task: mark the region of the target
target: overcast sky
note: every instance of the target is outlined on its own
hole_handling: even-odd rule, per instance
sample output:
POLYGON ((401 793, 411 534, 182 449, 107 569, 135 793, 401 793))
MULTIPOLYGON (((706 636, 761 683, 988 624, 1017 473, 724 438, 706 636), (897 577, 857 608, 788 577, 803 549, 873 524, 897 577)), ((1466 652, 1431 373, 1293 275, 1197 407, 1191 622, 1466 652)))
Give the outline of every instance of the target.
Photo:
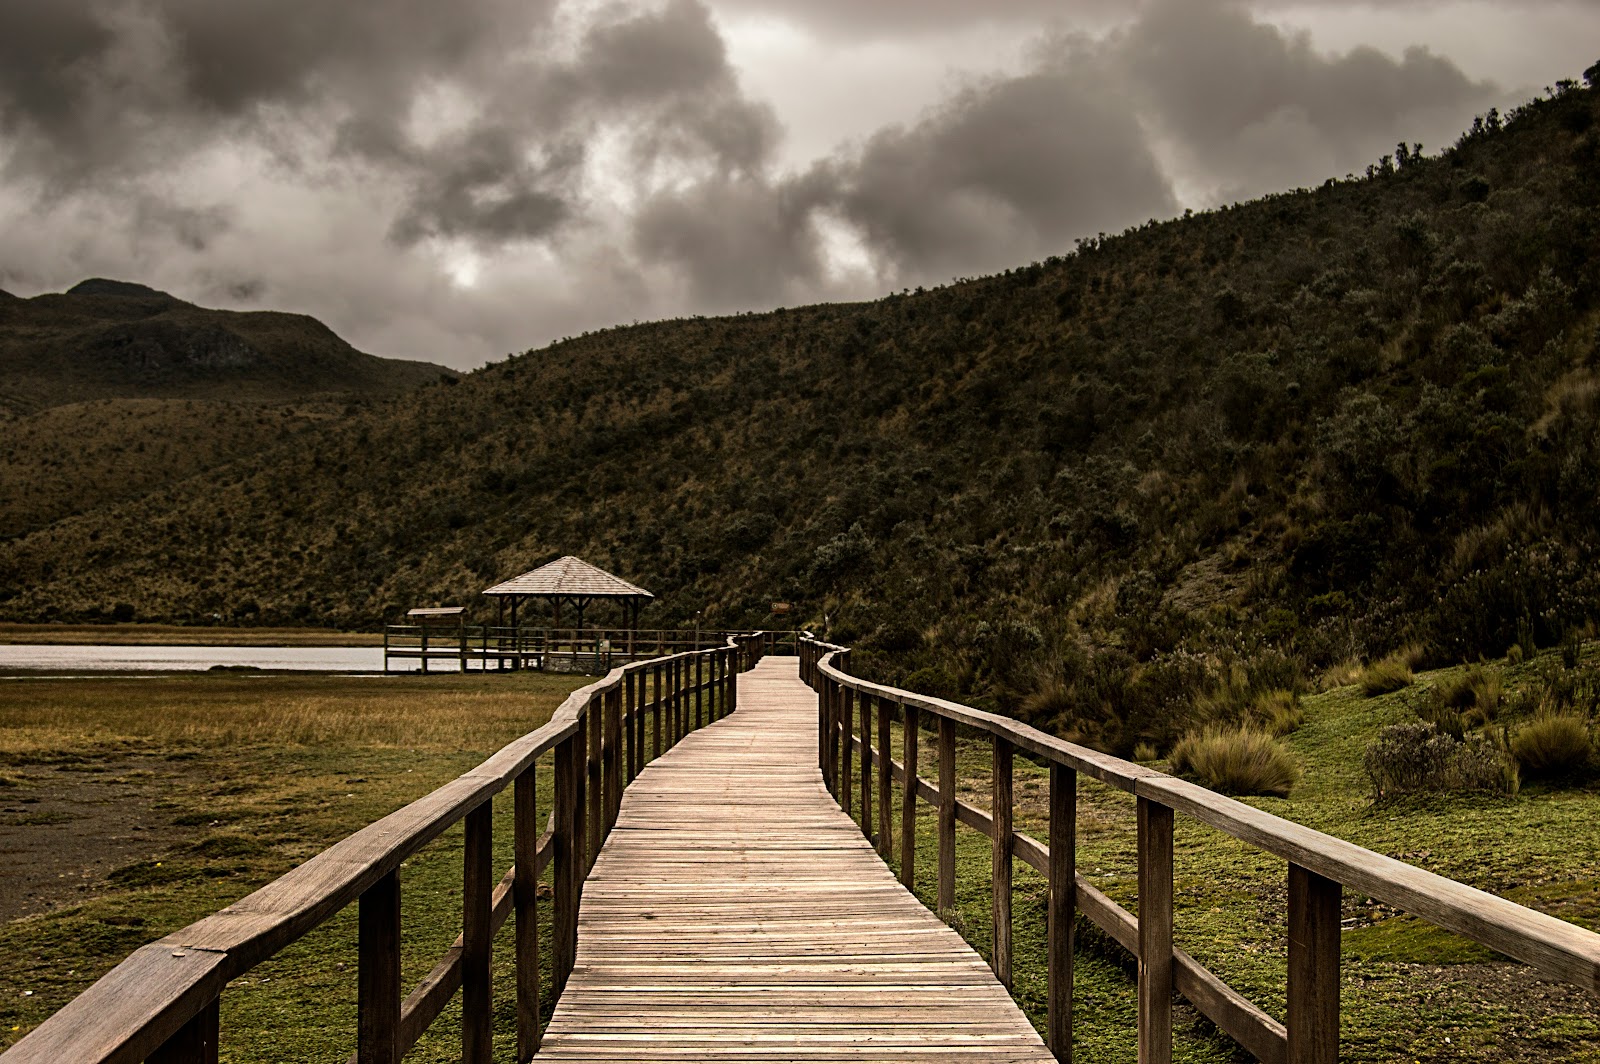
POLYGON ((363 350, 466 367, 615 322, 859 298, 1004 268, 1073 249, 1074 238, 1360 170, 1403 138, 1440 150, 1487 107, 1513 104, 1600 59, 1600 3, 1559 0, 1240 0, 682 0, 599 2, 592 0, 5 0, 0 5, 0 287, 26 297, 99 275, 142 282, 209 306, 298 310, 318 316, 363 350))

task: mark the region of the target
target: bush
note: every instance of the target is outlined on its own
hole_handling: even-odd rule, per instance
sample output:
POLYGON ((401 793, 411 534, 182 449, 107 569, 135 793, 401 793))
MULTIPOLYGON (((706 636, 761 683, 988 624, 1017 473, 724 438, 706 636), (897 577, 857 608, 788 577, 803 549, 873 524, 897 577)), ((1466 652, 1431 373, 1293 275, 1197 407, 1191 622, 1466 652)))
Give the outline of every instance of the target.
POLYGON ((1250 722, 1272 735, 1280 737, 1297 730, 1303 721, 1303 712, 1298 695, 1293 690, 1281 689, 1259 694, 1248 711, 1250 722))
POLYGON ((1492 742, 1480 735, 1457 738, 1440 731, 1432 722, 1422 721, 1386 726, 1364 752, 1363 766, 1373 785, 1376 798, 1381 799, 1404 793, 1475 790, 1515 793, 1518 783, 1516 768, 1492 742))
POLYGON ((1357 681, 1367 697, 1373 697, 1395 691, 1411 685, 1415 681, 1411 667, 1399 656, 1391 656, 1368 666, 1362 671, 1357 681))
POLYGON ((1234 730, 1211 730, 1186 737, 1175 746, 1169 760, 1172 770, 1224 794, 1287 796, 1300 775, 1298 765, 1285 745, 1270 733, 1249 728, 1234 730))
POLYGON ((1576 715, 1561 713, 1545 713, 1538 716, 1517 731, 1511 742, 1511 750, 1522 773, 1529 778, 1544 779, 1568 778, 1582 773, 1588 766, 1594 748, 1586 722, 1576 715))

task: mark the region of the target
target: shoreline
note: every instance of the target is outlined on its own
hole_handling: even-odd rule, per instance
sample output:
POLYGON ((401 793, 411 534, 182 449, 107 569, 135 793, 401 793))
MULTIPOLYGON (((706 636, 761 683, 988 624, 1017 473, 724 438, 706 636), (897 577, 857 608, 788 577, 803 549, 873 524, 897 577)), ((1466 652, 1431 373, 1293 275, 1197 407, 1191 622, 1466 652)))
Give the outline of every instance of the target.
POLYGON ((155 624, 32 624, 0 622, 0 645, 126 646, 259 647, 382 647, 384 638, 381 632, 345 632, 316 628, 241 628, 155 624))

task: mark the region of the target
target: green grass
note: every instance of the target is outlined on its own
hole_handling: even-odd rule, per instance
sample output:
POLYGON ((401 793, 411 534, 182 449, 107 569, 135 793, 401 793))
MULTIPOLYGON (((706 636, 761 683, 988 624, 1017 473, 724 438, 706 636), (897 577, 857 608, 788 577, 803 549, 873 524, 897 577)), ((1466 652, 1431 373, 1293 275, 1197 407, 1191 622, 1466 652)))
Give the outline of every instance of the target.
MULTIPOLYGON (((1600 791, 1593 786, 1531 789, 1518 796, 1464 795, 1372 804, 1361 753, 1380 726, 1415 717, 1412 706, 1463 670, 1419 674, 1416 686, 1372 698, 1353 685, 1304 699, 1304 725, 1286 740, 1305 772, 1291 798, 1248 798, 1248 804, 1580 924, 1600 930, 1600 791)), ((1349 1061, 1520 1060, 1600 1061, 1600 1005, 1580 990, 1536 980, 1523 968, 1463 938, 1347 890, 1342 975, 1342 1059, 1349 1061)), ((1179 815, 1175 837, 1176 942, 1267 1012, 1284 1018, 1286 863, 1179 815)), ((1118 946, 1080 917, 1075 997, 1074 1051, 1081 1062, 1132 1060, 1136 1053, 1136 1000, 1133 962, 1118 946)), ((1078 864, 1090 881, 1130 911, 1137 912, 1134 802, 1130 796, 1080 776, 1078 864)), ((1015 997, 1041 1032, 1045 1021, 1044 879, 1017 862, 1013 905, 1015 997)), ((959 826, 957 900, 949 921, 987 958, 991 944, 989 841, 959 826)), ((1181 1003, 1175 1021, 1175 1059, 1189 1063, 1250 1059, 1197 1013, 1181 1003)), ((1047 838, 1047 772, 1021 758, 1015 765, 1018 828, 1042 841, 1047 838)), ((986 743, 962 741, 957 758, 962 800, 989 807, 990 765, 986 743)), ((933 809, 919 802, 917 893, 932 907, 937 846, 933 809)), ((935 743, 923 735, 921 775, 937 778, 935 743)), ((1509 684, 1526 678, 1532 665, 1508 672, 1509 684)), ((899 788, 892 798, 898 836, 899 788)))
MULTIPOLYGON (((157 761, 155 810, 174 827, 175 843, 157 859, 132 862, 109 877, 107 892, 77 905, 0 925, 0 1050, 10 1045, 137 947, 234 901, 345 835, 458 775, 511 739, 538 726, 585 677, 519 675, 367 678, 301 676, 11 681, 0 714, 0 761, 22 791, 36 778, 68 769, 115 771, 124 760, 157 761)), ((271 1059, 342 1062, 355 1046, 355 912, 350 908, 229 986, 222 997, 223 1059, 237 1062, 271 1059)), ((432 966, 460 929, 461 829, 457 827, 407 862, 402 873, 404 979, 411 986, 432 966)), ((447 1061, 459 1056, 459 1005, 445 1013, 408 1060, 447 1061)), ((496 941, 496 1024, 504 1039, 515 1029, 508 932, 496 941)), ((511 864, 510 790, 495 802, 496 868, 511 864)), ((541 766, 539 816, 550 808, 550 773, 541 766)))

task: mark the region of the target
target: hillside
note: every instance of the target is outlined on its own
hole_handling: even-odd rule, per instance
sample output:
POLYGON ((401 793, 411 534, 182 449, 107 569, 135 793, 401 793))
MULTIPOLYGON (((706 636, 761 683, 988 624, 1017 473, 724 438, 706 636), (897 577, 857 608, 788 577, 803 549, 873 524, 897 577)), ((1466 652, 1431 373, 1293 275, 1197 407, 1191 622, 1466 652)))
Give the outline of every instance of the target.
POLYGON ((322 395, 380 398, 390 397, 449 371, 431 364, 378 358, 358 352, 324 325, 309 316, 274 312, 234 312, 201 308, 142 285, 92 278, 61 294, 0 298, 0 411, 23 414, 66 403, 109 398, 213 398, 282 402, 322 395))
POLYGON ((1600 155, 1596 92, 1565 85, 1559 94, 1489 120, 1441 156, 1383 159, 1370 174, 1084 242, 1073 255, 875 302, 623 327, 556 344, 318 430, 291 451, 243 459, 210 476, 62 522, 0 547, 0 614, 12 620, 79 619, 127 601, 143 619, 375 625, 422 601, 468 602, 487 584, 564 553, 578 554, 658 593, 646 623, 761 624, 771 599, 797 602, 800 620, 862 647, 856 663, 907 684, 1023 714, 1111 749, 1172 741, 1177 701, 1297 684, 1326 665, 1416 642, 1438 664, 1503 653, 1515 641, 1550 645, 1600 613, 1600 377, 1597 372, 1600 155))

